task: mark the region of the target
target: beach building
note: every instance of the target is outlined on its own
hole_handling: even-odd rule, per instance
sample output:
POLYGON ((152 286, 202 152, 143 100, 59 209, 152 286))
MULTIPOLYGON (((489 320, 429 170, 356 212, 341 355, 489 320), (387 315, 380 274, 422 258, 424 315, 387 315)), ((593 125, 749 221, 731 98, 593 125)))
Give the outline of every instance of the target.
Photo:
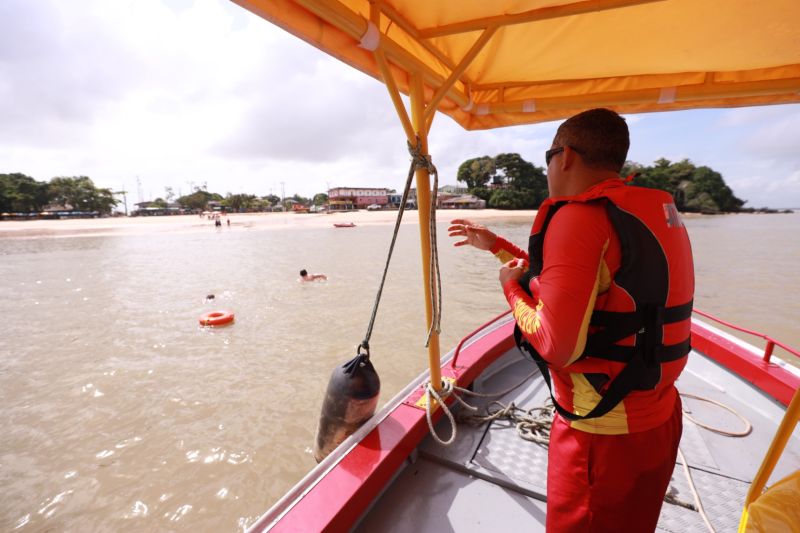
POLYGON ((437 203, 437 207, 445 209, 484 209, 486 206, 486 201, 477 197, 477 196, 466 194, 461 194, 459 195, 448 195, 445 197, 440 197, 437 203))
MULTIPOLYGON (((388 205, 392 208, 399 209, 402 199, 402 194, 395 194, 389 194, 389 201, 388 205)), ((406 208, 415 209, 417 203, 416 188, 411 188, 409 194, 407 201, 406 208)))
POLYGON ((390 190, 385 188, 364 188, 339 187, 330 189, 328 192, 330 211, 341 211, 366 208, 367 206, 375 204, 382 206, 389 204, 389 198, 390 190))
POLYGON ((159 203, 148 201, 134 204, 135 208, 132 212, 130 216, 160 216, 184 214, 184 211, 178 203, 169 203, 165 206, 159 203))
POLYGON ((446 185, 439 188, 440 195, 444 194, 451 195, 465 195, 469 192, 467 187, 463 187, 455 185, 446 185))

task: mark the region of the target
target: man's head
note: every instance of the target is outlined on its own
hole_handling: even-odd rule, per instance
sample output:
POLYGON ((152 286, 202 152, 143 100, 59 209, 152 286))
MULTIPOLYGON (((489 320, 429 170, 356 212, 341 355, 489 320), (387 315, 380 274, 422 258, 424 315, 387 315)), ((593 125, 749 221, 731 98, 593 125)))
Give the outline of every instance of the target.
POLYGON ((304 269, 300 271, 300 276, 302 277, 306 277, 308 274, 307 270, 304 269))
POLYGON ((601 170, 607 170, 619 173, 625 163, 630 143, 628 127, 624 119, 614 111, 602 108, 598 108, 585 111, 571 117, 560 125, 553 140, 553 148, 568 146, 580 155, 584 164, 590 168, 601 170))

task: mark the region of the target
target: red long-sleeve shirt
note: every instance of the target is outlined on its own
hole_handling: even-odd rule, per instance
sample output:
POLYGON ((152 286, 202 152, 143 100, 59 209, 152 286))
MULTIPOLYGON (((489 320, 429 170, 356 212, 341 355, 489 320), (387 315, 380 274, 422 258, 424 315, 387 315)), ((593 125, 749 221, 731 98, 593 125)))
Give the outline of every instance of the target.
MULTIPOLYGON (((595 358, 578 359, 583 352, 590 329, 589 321, 594 310, 630 305, 634 302, 609 302, 609 289, 622 260, 619 240, 609 219, 603 202, 571 202, 560 208, 553 217, 545 234, 543 253, 544 261, 540 275, 532 279, 529 286, 532 296, 528 295, 515 279, 506 283, 503 289, 514 316, 525 338, 550 365, 556 399, 563 406, 579 414, 587 414, 602 397, 585 377, 585 372, 606 374, 611 380, 624 368, 624 363, 595 358)), ((572 427, 593 433, 616 434, 643 431, 663 423, 672 412, 677 392, 673 384, 686 362, 686 358, 662 364, 662 382, 652 391, 632 391, 618 406, 602 417, 572 422, 572 427)), ((514 257, 529 259, 526 252, 499 236, 491 251, 504 263, 514 257)), ((615 291, 613 298, 624 298, 624 291, 615 291)), ((594 187, 618 186, 605 182, 594 187)), ((688 324, 679 327, 685 330, 688 337, 688 324)))

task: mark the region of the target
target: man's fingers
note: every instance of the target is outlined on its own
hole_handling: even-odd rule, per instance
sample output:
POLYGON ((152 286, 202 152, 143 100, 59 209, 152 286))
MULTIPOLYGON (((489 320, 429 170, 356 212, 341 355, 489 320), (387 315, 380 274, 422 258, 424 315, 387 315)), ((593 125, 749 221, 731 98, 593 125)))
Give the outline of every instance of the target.
POLYGON ((454 246, 461 246, 468 245, 469 243, 468 239, 465 239, 465 240, 454 243, 454 246))

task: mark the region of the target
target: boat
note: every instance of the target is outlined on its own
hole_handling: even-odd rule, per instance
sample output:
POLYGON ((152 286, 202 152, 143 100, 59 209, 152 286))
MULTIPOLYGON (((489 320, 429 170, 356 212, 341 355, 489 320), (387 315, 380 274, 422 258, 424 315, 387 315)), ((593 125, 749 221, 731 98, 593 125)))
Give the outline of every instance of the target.
POLYGON ((357 225, 355 223, 349 222, 347 223, 334 223, 333 226, 337 228, 349 228, 354 227, 357 225))
MULTIPOLYGON (((609 107, 622 114, 800 103, 800 50, 795 21, 800 20, 800 3, 793 0, 755 2, 719 0, 557 0, 537 2, 458 2, 433 0, 233 0, 250 11, 385 84, 411 149, 417 186, 422 274, 428 344, 428 369, 341 444, 250 527, 250 531, 408 531, 545 530, 547 488, 544 483, 547 455, 542 446, 519 438, 512 424, 516 411, 499 407, 474 393, 500 393, 496 400, 526 412, 546 405, 547 390, 535 366, 521 355, 513 341, 513 319, 507 314, 481 326, 442 358, 434 322, 437 294, 432 278, 435 244, 430 229, 435 217, 428 137, 438 111, 469 131, 558 120, 592 107, 609 107), (455 401, 459 395, 496 418, 473 425, 456 422, 454 414, 472 411, 455 401)), ((665 531, 728 530, 747 525, 751 508, 774 497, 764 486, 792 475, 800 461, 800 439, 792 433, 800 415, 800 371, 771 355, 778 342, 768 337, 763 351, 729 333, 723 320, 696 310, 691 320, 692 348, 687 367, 677 384, 696 423, 685 422, 680 456, 658 528, 665 531)), ((782 344, 789 354, 800 357, 798 351, 782 344)))
MULTIPOLYGON (((445 415, 430 431, 424 401, 429 372, 424 372, 296 485, 250 527, 249 531, 449 531, 510 530, 545 531, 547 449, 519 437, 515 424, 503 418, 475 426, 454 423, 445 415), (445 448, 436 440, 450 437, 456 428, 454 445, 445 448)), ((795 422, 800 415, 800 370, 770 356, 772 339, 767 339, 767 348, 762 351, 713 325, 719 319, 706 314, 692 318, 693 352, 677 385, 694 418, 718 430, 743 433, 749 422, 753 431, 742 437, 727 437, 685 420, 681 448, 687 460, 676 464, 670 491, 674 493, 674 503, 664 503, 658 531, 699 531, 705 528, 700 513, 687 507, 696 506, 689 483, 694 483, 708 519, 718 531, 735 531, 749 487, 767 482, 759 468, 762 450, 766 450, 785 414, 784 407, 793 402, 795 422), (745 423, 716 404, 691 398, 695 396, 723 404, 743 416, 745 423), (682 470, 686 463, 691 479, 682 470)), ((543 406, 549 393, 535 365, 521 355, 513 340, 513 319, 507 313, 475 330, 442 360, 441 374, 478 393, 497 393, 525 382, 504 395, 479 402, 464 396, 484 411, 491 400, 516 407, 522 412, 543 406)), ((774 473, 777 480, 791 473, 800 463, 800 440, 794 436, 774 473)))

